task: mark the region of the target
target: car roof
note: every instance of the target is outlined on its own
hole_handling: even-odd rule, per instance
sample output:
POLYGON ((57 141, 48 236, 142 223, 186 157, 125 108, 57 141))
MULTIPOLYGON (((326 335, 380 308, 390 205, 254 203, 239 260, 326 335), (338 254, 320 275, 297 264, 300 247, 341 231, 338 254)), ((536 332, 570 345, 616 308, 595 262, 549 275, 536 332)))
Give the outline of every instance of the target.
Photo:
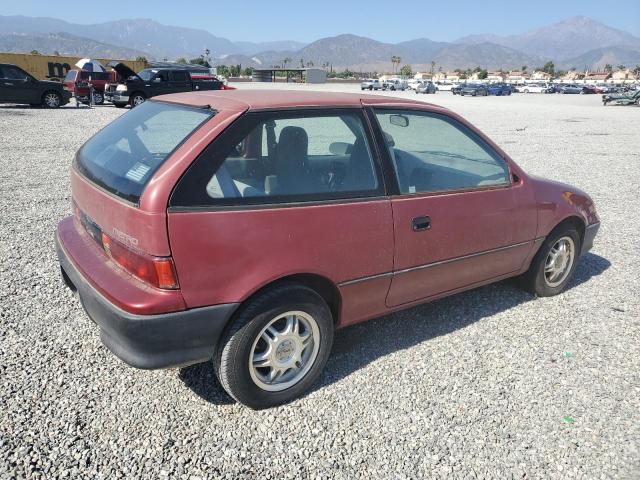
POLYGON ((274 90, 238 90, 219 90, 179 93, 166 95, 156 98, 162 101, 200 107, 210 107, 217 110, 237 111, 294 108, 315 107, 361 107, 363 103, 369 105, 414 105, 422 107, 438 109, 443 108, 434 105, 419 101, 394 97, 353 93, 345 93, 310 91, 274 90))

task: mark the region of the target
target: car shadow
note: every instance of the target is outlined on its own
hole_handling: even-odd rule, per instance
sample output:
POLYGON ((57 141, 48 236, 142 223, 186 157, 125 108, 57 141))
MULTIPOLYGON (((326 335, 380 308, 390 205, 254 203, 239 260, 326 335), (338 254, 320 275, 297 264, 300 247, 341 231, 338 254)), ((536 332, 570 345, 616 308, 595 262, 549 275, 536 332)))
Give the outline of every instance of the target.
MULTIPOLYGON (((507 280, 458 294, 341 329, 336 332, 332 352, 322 376, 313 391, 337 382, 378 359, 387 355, 456 331, 483 319, 530 301, 536 300, 534 296, 517 288, 512 280, 507 280)), ((216 404, 227 404, 235 402, 222 388, 217 379, 211 361, 179 369, 179 378, 195 393, 206 401, 216 404)), ((598 255, 588 252, 582 258, 568 287, 572 289, 607 270, 611 265, 609 261, 598 255)))

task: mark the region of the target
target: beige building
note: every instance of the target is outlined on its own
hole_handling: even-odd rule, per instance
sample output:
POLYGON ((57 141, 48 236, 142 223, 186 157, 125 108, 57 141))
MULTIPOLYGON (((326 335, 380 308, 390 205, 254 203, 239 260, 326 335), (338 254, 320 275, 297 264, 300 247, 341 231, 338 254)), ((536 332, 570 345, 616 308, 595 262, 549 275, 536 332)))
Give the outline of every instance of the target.
POLYGON ((529 80, 529 76, 526 72, 518 71, 510 71, 506 76, 506 80, 510 83, 523 83, 528 80, 529 80))
POLYGON ((596 83, 605 82, 611 78, 611 73, 603 72, 591 72, 593 73, 588 73, 582 77, 585 81, 587 83, 596 83))
POLYGON ((552 76, 548 73, 543 71, 534 71, 532 75, 531 73, 530 79, 533 81, 550 81, 552 76))
POLYGON ((561 80, 567 82, 571 82, 585 79, 585 75, 586 74, 575 71, 568 71, 562 78, 561 76, 561 80))
POLYGON ((611 79, 615 82, 619 82, 634 81, 638 79, 629 68, 624 70, 619 70, 615 72, 611 75, 611 79))
POLYGON ((505 73, 498 71, 494 71, 496 72, 488 72, 487 78, 486 80, 490 82, 504 82, 506 77, 505 73))

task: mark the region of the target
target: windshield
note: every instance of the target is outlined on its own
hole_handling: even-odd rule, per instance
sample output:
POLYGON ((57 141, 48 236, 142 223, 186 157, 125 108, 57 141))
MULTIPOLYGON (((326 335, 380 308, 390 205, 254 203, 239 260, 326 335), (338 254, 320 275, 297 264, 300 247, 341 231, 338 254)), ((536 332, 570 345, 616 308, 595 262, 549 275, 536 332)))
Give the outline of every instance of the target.
POLYGON ((149 69, 146 69, 139 72, 138 75, 143 81, 150 81, 154 74, 154 71, 149 69))
POLYGON ((210 110, 158 102, 148 101, 123 115, 100 131, 81 148, 76 157, 76 166, 81 173, 96 184, 129 201, 137 204, 144 188, 151 177, 177 147, 201 125, 215 114, 210 110))

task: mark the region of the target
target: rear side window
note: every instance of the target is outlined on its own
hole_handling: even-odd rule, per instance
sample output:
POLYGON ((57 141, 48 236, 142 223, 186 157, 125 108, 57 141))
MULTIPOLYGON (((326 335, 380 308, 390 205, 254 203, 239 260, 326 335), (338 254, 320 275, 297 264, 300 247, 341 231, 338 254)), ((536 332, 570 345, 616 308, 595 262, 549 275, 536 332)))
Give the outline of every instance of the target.
POLYGON ((158 102, 148 101, 123 115, 92 137, 79 151, 76 158, 76 166, 81 173, 96 184, 130 202, 137 203, 144 188, 148 181, 174 150, 200 126, 215 114, 210 110, 158 102))
POLYGON ((181 207, 219 205, 266 204, 348 198, 367 197, 379 194, 383 191, 361 111, 351 111, 331 113, 294 113, 248 114, 217 140, 194 163, 178 186, 171 199, 171 205, 181 207))
POLYGON ((173 81, 181 81, 185 82, 190 78, 187 71, 174 71, 171 73, 173 81))
POLYGON ((24 80, 28 79, 28 75, 25 72, 18 68, 13 66, 6 66, 6 65, 2 67, 2 78, 13 80, 24 80))

